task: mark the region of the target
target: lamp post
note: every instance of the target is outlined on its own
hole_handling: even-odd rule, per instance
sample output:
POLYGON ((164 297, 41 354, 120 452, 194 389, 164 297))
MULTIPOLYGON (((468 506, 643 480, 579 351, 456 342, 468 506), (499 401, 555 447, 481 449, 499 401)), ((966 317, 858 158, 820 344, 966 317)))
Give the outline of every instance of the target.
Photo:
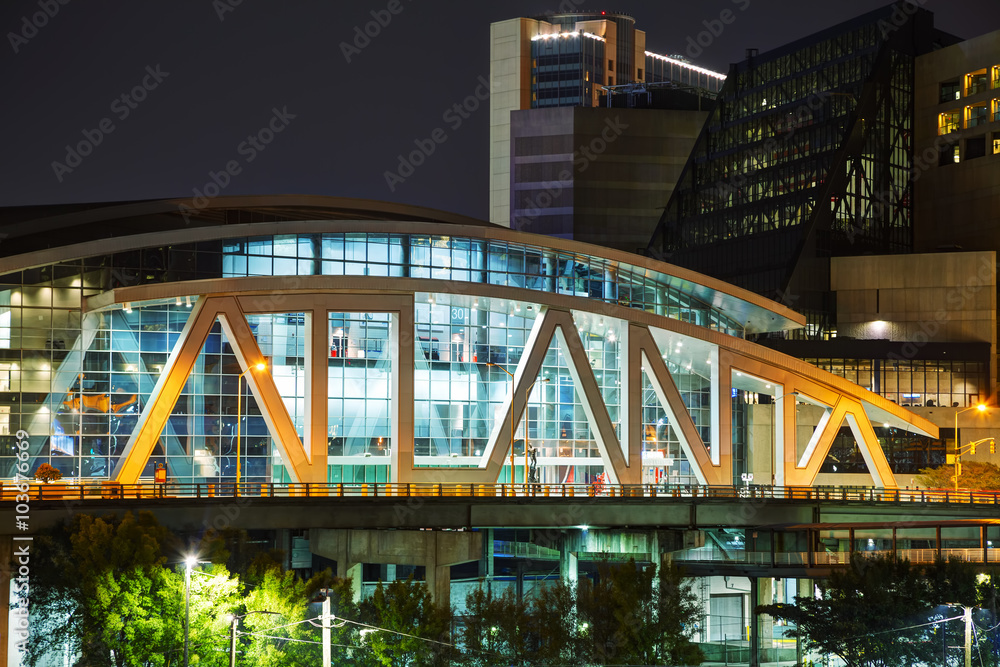
POLYGON ((550 382, 550 379, 546 377, 537 379, 531 383, 526 393, 525 408, 525 443, 524 476, 525 483, 528 483, 529 461, 529 440, 527 403, 534 385, 540 380, 546 383, 550 382))
POLYGON ((190 592, 191 570, 198 562, 197 558, 193 556, 189 556, 185 558, 185 616, 184 643, 184 659, 183 661, 184 667, 188 667, 189 663, 189 632, 190 610, 190 592))
POLYGON ((960 414, 972 410, 977 410, 980 412, 985 412, 988 407, 984 404, 980 403, 978 405, 955 412, 955 433, 956 445, 955 490, 957 493, 959 486, 959 477, 961 450, 962 449, 960 435, 958 424, 958 418, 960 414))
POLYGON ((241 422, 241 415, 242 383, 244 376, 252 370, 264 371, 267 367, 265 363, 260 362, 255 365, 249 367, 238 377, 237 427, 236 448, 236 478, 235 495, 240 495, 239 490, 241 466, 240 458, 241 422))
POLYGON ((514 456, 514 392, 515 388, 514 375, 504 368, 492 362, 487 362, 486 366, 499 368, 509 375, 511 379, 511 388, 510 429, 510 457, 511 483, 513 489, 515 465, 514 456))
POLYGON ((231 622, 230 635, 231 642, 230 645, 230 667, 236 667, 236 650, 237 624, 239 620, 253 614, 264 614, 281 615, 277 612, 262 610, 257 611, 250 611, 240 615, 230 615, 231 622))

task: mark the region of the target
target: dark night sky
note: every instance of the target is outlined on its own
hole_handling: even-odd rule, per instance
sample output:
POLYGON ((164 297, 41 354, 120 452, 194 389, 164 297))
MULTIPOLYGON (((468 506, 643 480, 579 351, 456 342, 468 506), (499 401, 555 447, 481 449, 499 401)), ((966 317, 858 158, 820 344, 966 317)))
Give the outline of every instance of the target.
MULTIPOLYGON (((222 194, 308 193, 395 201, 443 209, 482 218, 487 215, 488 108, 485 104, 454 130, 442 118, 445 111, 475 91, 478 77, 489 75, 489 23, 506 18, 537 15, 559 7, 559 1, 459 2, 452 0, 400 0, 403 10, 348 64, 339 47, 390 1, 250 0, 171 0, 108 3, 79 0, 6 0, 0 8, 0 70, 7 94, 3 104, 5 135, 0 206, 175 197, 189 197, 232 159, 242 168, 222 194), (397 167, 397 157, 440 126, 448 137, 408 180, 390 192, 383 173, 397 167), (295 116, 250 163, 245 139, 270 123, 275 107, 295 116), (101 142, 71 171, 56 176, 52 162, 66 163, 66 145, 83 141, 85 129, 101 142), (9 34, 23 31, 22 19, 60 2, 56 15, 14 51, 9 34), (134 110, 115 100, 145 79, 152 89, 134 110), (168 73, 155 87, 146 67, 168 73), (104 118, 115 127, 109 134, 97 131, 104 118), (220 21, 218 6, 233 6, 220 21)), ((660 53, 684 53, 687 43, 724 9, 749 4, 695 62, 723 72, 751 46, 764 51, 887 4, 886 0, 703 0, 680 2, 657 0, 616 0, 615 6, 581 5, 630 13, 647 35, 647 49, 660 53)), ((926 0, 922 5, 935 13, 937 27, 968 38, 1000 28, 1000 0, 926 0)))

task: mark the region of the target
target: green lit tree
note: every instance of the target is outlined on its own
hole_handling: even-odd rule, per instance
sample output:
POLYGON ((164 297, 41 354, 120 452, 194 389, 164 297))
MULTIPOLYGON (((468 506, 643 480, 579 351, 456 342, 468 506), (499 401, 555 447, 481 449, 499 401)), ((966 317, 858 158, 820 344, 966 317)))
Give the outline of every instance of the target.
POLYGON ((412 576, 405 581, 395 581, 385 585, 379 582, 373 595, 360 604, 360 617, 362 622, 378 630, 365 633, 363 640, 364 650, 355 654, 355 664, 394 667, 447 665, 455 655, 451 647, 450 623, 451 619, 450 605, 434 605, 425 582, 414 582, 412 576))
POLYGON ((39 665, 47 651, 60 650, 66 643, 79 658, 79 664, 97 667, 169 666, 183 642, 183 578, 167 567, 167 554, 173 543, 172 536, 148 513, 128 514, 120 518, 82 515, 37 539, 31 578, 32 606, 41 612, 33 621, 31 639, 25 659, 29 666, 39 665))
POLYGON ((679 570, 672 567, 662 568, 658 574, 651 565, 641 569, 631 560, 621 564, 601 563, 595 580, 581 579, 577 597, 581 653, 596 664, 625 664, 646 665, 668 660, 672 664, 699 664, 703 659, 701 652, 689 639, 700 616, 696 598, 679 570))
POLYGON ((531 664, 544 665, 572 664, 579 657, 579 623, 577 617, 574 589, 566 581, 560 580, 551 584, 537 588, 530 610, 529 637, 531 644, 529 657, 531 664))
POLYGON ((507 587, 500 595, 493 595, 491 591, 481 586, 467 595, 465 624, 462 633, 462 641, 464 648, 463 665, 484 666, 499 664, 517 664, 527 652, 529 627, 534 625, 524 602, 518 600, 513 590, 507 587))
MULTIPOLYGON (((962 472, 959 481, 959 488, 967 490, 1000 490, 1000 469, 995 464, 975 461, 961 463, 962 472)), ((953 489, 955 484, 955 465, 945 465, 935 468, 922 469, 917 479, 923 487, 935 489, 953 489)))
MULTIPOLYGON (((833 572, 828 580, 817 583, 824 594, 819 598, 808 596, 797 597, 794 604, 775 604, 758 607, 757 611, 796 624, 787 634, 804 640, 807 650, 840 657, 849 667, 907 667, 911 665, 932 662, 937 658, 936 644, 928 638, 934 627, 926 624, 929 609, 933 606, 933 589, 924 574, 904 559, 878 557, 869 559, 858 555, 845 570, 833 572)), ((940 573, 943 582, 948 576, 943 568, 940 573)))

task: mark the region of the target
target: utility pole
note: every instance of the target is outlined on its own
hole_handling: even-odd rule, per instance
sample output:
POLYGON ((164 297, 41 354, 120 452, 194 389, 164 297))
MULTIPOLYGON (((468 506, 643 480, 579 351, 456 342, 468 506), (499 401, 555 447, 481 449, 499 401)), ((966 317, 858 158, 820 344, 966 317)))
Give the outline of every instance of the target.
POLYGON ((323 667, 329 667, 332 659, 331 652, 331 604, 329 594, 327 594, 322 603, 322 635, 323 657, 323 667))
POLYGON ((973 608, 965 605, 964 610, 965 634, 964 639, 965 659, 964 663, 965 667, 972 667, 972 612, 973 608))

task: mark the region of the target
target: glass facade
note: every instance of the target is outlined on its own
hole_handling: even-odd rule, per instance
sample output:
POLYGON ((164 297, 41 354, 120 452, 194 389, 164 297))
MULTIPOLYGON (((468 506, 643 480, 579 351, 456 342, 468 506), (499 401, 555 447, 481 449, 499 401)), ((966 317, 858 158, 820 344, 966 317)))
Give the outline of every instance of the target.
POLYGON ((828 295, 829 277, 800 269, 811 259, 848 254, 907 252, 912 247, 912 163, 914 42, 928 16, 921 10, 902 29, 887 33, 878 27, 892 11, 890 7, 779 50, 753 57, 733 67, 648 247, 651 254, 779 300, 793 298, 796 310, 821 313, 817 326, 797 334, 821 338, 833 324, 833 304, 828 295))
POLYGON ((598 91, 605 82, 605 40, 595 35, 573 31, 541 36, 531 41, 532 61, 531 88, 532 92, 532 108, 572 106, 595 106, 598 91))
POLYGON ((883 360, 804 358, 807 362, 882 395, 893 402, 906 407, 967 407, 976 405, 989 396, 987 362, 975 361, 905 360, 883 360))
MULTIPOLYGON (((197 279, 263 276, 380 276, 478 283, 575 296, 635 308, 733 335, 743 335, 740 323, 686 292, 692 286, 672 276, 593 256, 567 254, 533 245, 448 236, 352 233, 271 235, 160 247, 59 263, 5 275, 0 298, 0 435, 10 442, 0 461, 1 475, 11 476, 16 462, 13 432, 24 428, 30 435, 33 468, 47 461, 71 478, 108 479, 119 461, 199 299, 198 294, 86 311, 84 300, 117 288, 197 279)), ((510 386, 508 374, 486 362, 514 371, 541 306, 528 300, 466 299, 461 294, 417 293, 414 305, 415 465, 471 468, 479 463, 510 386)), ((148 478, 162 464, 173 481, 223 483, 234 479, 238 460, 243 482, 289 480, 247 377, 254 369, 243 372, 220 322, 214 323, 141 475, 148 478)), ((330 312, 328 324, 328 430, 329 482, 368 482, 389 480, 391 358, 388 312, 330 312)), ((604 465, 562 347, 553 339, 529 399, 525 418, 516 425, 515 450, 523 454, 526 437, 538 451, 542 482, 600 480, 604 465)), ((247 322, 300 438, 306 423, 306 315, 300 311, 247 315, 247 322)), ((621 338, 625 322, 580 311, 578 333, 617 435, 621 438, 621 338)), ((666 422, 646 378, 644 408, 649 480, 665 479, 668 464, 681 481, 692 478, 676 437, 666 422)), ((672 360, 669 366, 705 440, 709 442, 708 379, 672 360)))

